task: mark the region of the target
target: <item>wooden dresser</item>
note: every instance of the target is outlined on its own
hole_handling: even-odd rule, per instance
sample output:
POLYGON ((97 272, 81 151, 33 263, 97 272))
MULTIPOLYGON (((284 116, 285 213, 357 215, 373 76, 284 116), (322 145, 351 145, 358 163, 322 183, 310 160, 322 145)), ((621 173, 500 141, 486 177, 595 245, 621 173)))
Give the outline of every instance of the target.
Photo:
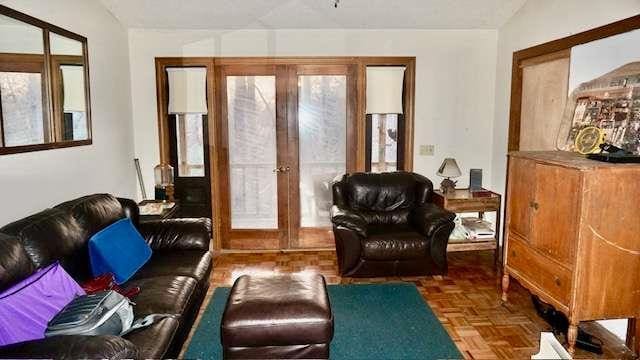
MULTIPOLYGON (((611 164, 589 160, 573 153, 554 151, 550 152, 514 152, 509 155, 506 219, 505 228, 505 255, 502 298, 506 302, 510 276, 517 280, 534 294, 568 316, 570 324, 568 335, 569 351, 573 354, 579 321, 620 318, 640 318, 640 164, 611 164)), ((627 343, 637 351, 634 319, 630 327, 627 343)))

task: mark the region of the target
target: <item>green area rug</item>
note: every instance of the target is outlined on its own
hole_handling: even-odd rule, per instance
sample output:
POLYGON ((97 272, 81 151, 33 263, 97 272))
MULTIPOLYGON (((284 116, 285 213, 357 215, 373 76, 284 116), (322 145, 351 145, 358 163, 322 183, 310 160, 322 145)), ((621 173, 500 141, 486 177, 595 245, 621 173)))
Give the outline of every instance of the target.
MULTIPOLYGON (((329 285, 328 291, 334 316, 334 337, 331 343, 330 355, 332 359, 461 359, 462 356, 442 325, 422 298, 414 284, 394 283, 393 284, 329 285)), ((185 354, 186 359, 222 359, 222 350, 220 342, 220 324, 223 310, 230 288, 217 288, 201 319, 185 354)))

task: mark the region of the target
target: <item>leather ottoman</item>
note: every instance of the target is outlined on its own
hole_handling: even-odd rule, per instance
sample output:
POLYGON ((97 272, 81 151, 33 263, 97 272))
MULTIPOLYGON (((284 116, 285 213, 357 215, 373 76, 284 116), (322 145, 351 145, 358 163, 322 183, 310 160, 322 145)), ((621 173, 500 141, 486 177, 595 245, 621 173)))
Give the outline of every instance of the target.
POLYGON ((226 304, 221 325, 221 340, 225 359, 328 359, 330 342, 333 336, 333 318, 324 278, 317 274, 293 274, 272 276, 242 276, 235 281, 226 304))

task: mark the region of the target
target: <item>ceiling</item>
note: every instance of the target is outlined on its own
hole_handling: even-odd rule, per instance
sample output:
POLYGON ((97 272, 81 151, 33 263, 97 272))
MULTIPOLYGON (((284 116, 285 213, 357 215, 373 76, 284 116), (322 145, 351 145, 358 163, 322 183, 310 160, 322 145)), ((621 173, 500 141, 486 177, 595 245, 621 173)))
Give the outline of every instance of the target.
POLYGON ((493 29, 501 27, 527 0, 340 0, 338 8, 334 8, 334 0, 100 0, 127 28, 178 29, 493 29))

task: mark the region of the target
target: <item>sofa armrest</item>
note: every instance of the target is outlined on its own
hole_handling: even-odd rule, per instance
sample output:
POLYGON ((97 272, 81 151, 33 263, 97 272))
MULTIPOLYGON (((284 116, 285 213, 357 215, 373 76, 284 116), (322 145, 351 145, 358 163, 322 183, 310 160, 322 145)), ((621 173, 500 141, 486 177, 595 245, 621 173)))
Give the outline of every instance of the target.
POLYGON ((455 217, 455 213, 446 210, 432 203, 427 203, 413 210, 410 215, 410 222, 419 232, 428 237, 431 237, 441 226, 452 224, 455 217))
POLYGON ((168 250, 172 249, 187 250, 204 250, 208 252, 212 234, 212 227, 211 220, 207 218, 182 218, 180 219, 173 219, 153 220, 141 222, 139 226, 140 233, 149 244, 153 250, 168 250))
POLYGON ((0 358, 5 359, 9 358, 16 359, 42 359, 46 358, 63 359, 137 359, 139 355, 137 347, 131 342, 119 336, 105 335, 100 336, 56 336, 42 339, 23 342, 0 347, 0 358))
POLYGON ((360 237, 366 238, 368 234, 367 227, 369 226, 362 216, 352 210, 333 205, 330 211, 331 221, 334 226, 343 227, 353 231, 357 233, 360 237))

